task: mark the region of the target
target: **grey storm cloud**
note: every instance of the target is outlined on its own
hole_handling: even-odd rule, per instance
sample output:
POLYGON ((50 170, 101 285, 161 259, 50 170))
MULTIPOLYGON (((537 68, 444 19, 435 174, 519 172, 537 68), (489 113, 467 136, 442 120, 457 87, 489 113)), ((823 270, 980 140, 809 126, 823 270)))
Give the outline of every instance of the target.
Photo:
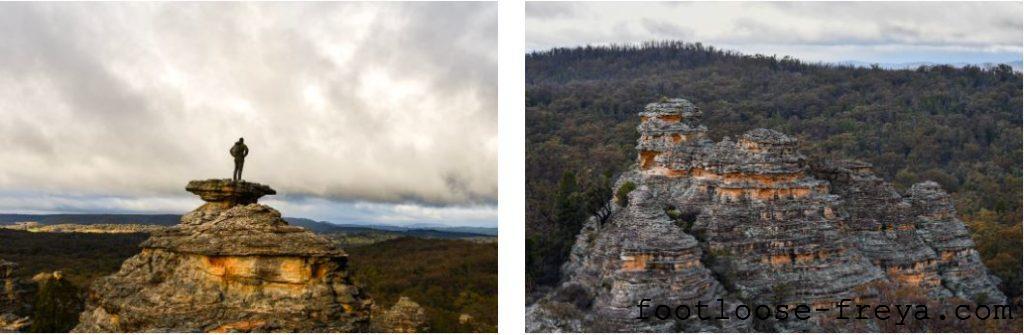
POLYGON ((157 197, 182 193, 188 179, 230 176, 232 165, 227 149, 239 137, 244 137, 251 150, 245 173, 246 179, 270 184, 283 193, 337 200, 446 205, 496 204, 497 195, 497 6, 492 3, 0 3, 0 118, 0 191, 58 194, 157 197))
POLYGON ((654 40, 679 40, 699 42, 746 52, 790 53, 816 60, 829 61, 877 53, 909 52, 914 53, 964 53, 997 54, 1019 60, 1022 47, 1022 8, 1019 2, 713 2, 664 3, 660 2, 603 2, 595 3, 527 2, 527 49, 534 50, 583 45, 626 44, 654 40))

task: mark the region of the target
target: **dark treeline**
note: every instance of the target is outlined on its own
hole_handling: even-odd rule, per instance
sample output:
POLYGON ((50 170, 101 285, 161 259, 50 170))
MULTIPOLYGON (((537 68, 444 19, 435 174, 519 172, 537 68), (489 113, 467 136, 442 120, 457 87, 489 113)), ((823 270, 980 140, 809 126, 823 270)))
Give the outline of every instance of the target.
POLYGON ((579 202, 606 172, 618 173, 629 167, 635 157, 637 114, 644 105, 664 97, 686 97, 705 111, 704 122, 712 139, 738 135, 757 127, 771 128, 799 137, 802 151, 812 158, 846 158, 871 162, 879 175, 893 182, 902 191, 917 181, 934 180, 954 195, 958 210, 971 229, 986 264, 1004 281, 1002 289, 1019 302, 1021 280, 1021 239, 1022 75, 1004 64, 994 68, 934 66, 908 70, 891 70, 807 63, 788 57, 750 56, 698 44, 675 42, 653 42, 635 46, 561 48, 528 54, 526 75, 527 181, 527 290, 559 281, 559 266, 564 262, 580 226, 587 217, 588 204, 579 202))

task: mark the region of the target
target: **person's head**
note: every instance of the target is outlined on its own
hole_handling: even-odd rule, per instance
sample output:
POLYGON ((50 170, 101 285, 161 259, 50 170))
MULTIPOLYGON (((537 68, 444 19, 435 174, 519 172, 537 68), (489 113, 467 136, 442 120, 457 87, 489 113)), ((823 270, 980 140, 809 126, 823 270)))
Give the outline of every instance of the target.
POLYGON ((244 141, 244 139, 240 137, 237 142, 239 143, 243 143, 244 141))

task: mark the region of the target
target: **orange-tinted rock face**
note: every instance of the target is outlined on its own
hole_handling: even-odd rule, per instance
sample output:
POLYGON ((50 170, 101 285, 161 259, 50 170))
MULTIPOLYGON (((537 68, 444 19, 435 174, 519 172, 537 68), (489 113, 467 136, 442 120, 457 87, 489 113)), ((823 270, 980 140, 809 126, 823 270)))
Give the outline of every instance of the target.
POLYGON ((937 287, 941 287, 941 278, 935 273, 934 262, 928 260, 916 263, 910 266, 900 266, 894 265, 886 266, 885 270, 888 276, 902 286, 922 288, 928 290, 937 287))
POLYGON ((765 201, 784 199, 797 199, 809 197, 812 193, 811 188, 782 188, 778 189, 772 188, 717 188, 717 194, 723 198, 732 201, 738 201, 742 199, 751 199, 765 201))
POLYGON ((664 115, 659 117, 660 120, 667 123, 676 123, 681 122, 682 118, 680 115, 664 115))
POLYGON ((323 271, 314 272, 315 268, 306 258, 294 257, 216 256, 209 256, 197 255, 198 265, 204 272, 227 281, 237 278, 246 279, 256 279, 267 282, 287 284, 301 284, 318 278, 313 275, 323 275, 323 271))
POLYGON ((695 180, 710 181, 715 181, 732 184, 753 184, 762 185, 768 187, 775 187, 783 183, 792 183, 805 176, 803 173, 778 173, 766 174, 744 173, 735 172, 731 173, 719 173, 703 168, 696 167, 688 169, 668 169, 667 176, 676 177, 687 177, 695 180))
POLYGON ((640 166, 642 170, 650 169, 654 165, 654 161, 657 156, 660 152, 650 151, 640 151, 640 166))
POLYGON ((682 271, 696 267, 702 266, 699 260, 694 258, 687 254, 680 254, 676 252, 658 252, 636 251, 626 251, 620 256, 621 260, 621 271, 634 272, 655 270, 682 271))
POLYGON ((652 258, 652 254, 633 254, 635 255, 622 256, 622 265, 621 269, 624 271, 642 271, 647 269, 647 262, 652 258))

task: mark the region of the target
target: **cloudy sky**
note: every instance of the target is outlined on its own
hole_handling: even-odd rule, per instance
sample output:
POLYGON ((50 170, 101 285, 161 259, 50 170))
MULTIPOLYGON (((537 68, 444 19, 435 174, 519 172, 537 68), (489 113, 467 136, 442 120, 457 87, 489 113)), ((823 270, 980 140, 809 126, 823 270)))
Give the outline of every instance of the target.
POLYGON ((287 215, 345 223, 441 223, 453 225, 497 226, 497 7, 495 3, 317 3, 313 4, 77 3, 0 3, 0 174, 0 213, 182 213, 202 203, 183 188, 190 179, 230 178, 233 164, 227 150, 238 137, 244 137, 251 151, 245 166, 245 179, 275 186, 279 194, 264 201, 287 215))
POLYGON ((753 54, 788 55, 810 61, 836 62, 848 60, 885 63, 923 62, 946 63, 974 63, 1020 61, 1022 51, 1022 8, 1020 2, 954 3, 950 2, 906 3, 865 2, 861 3, 833 2, 801 3, 792 2, 728 3, 693 2, 667 3, 631 3, 609 2, 595 3, 527 2, 527 51, 545 50, 551 47, 631 43, 653 40, 678 40, 708 44, 716 47, 753 54))

